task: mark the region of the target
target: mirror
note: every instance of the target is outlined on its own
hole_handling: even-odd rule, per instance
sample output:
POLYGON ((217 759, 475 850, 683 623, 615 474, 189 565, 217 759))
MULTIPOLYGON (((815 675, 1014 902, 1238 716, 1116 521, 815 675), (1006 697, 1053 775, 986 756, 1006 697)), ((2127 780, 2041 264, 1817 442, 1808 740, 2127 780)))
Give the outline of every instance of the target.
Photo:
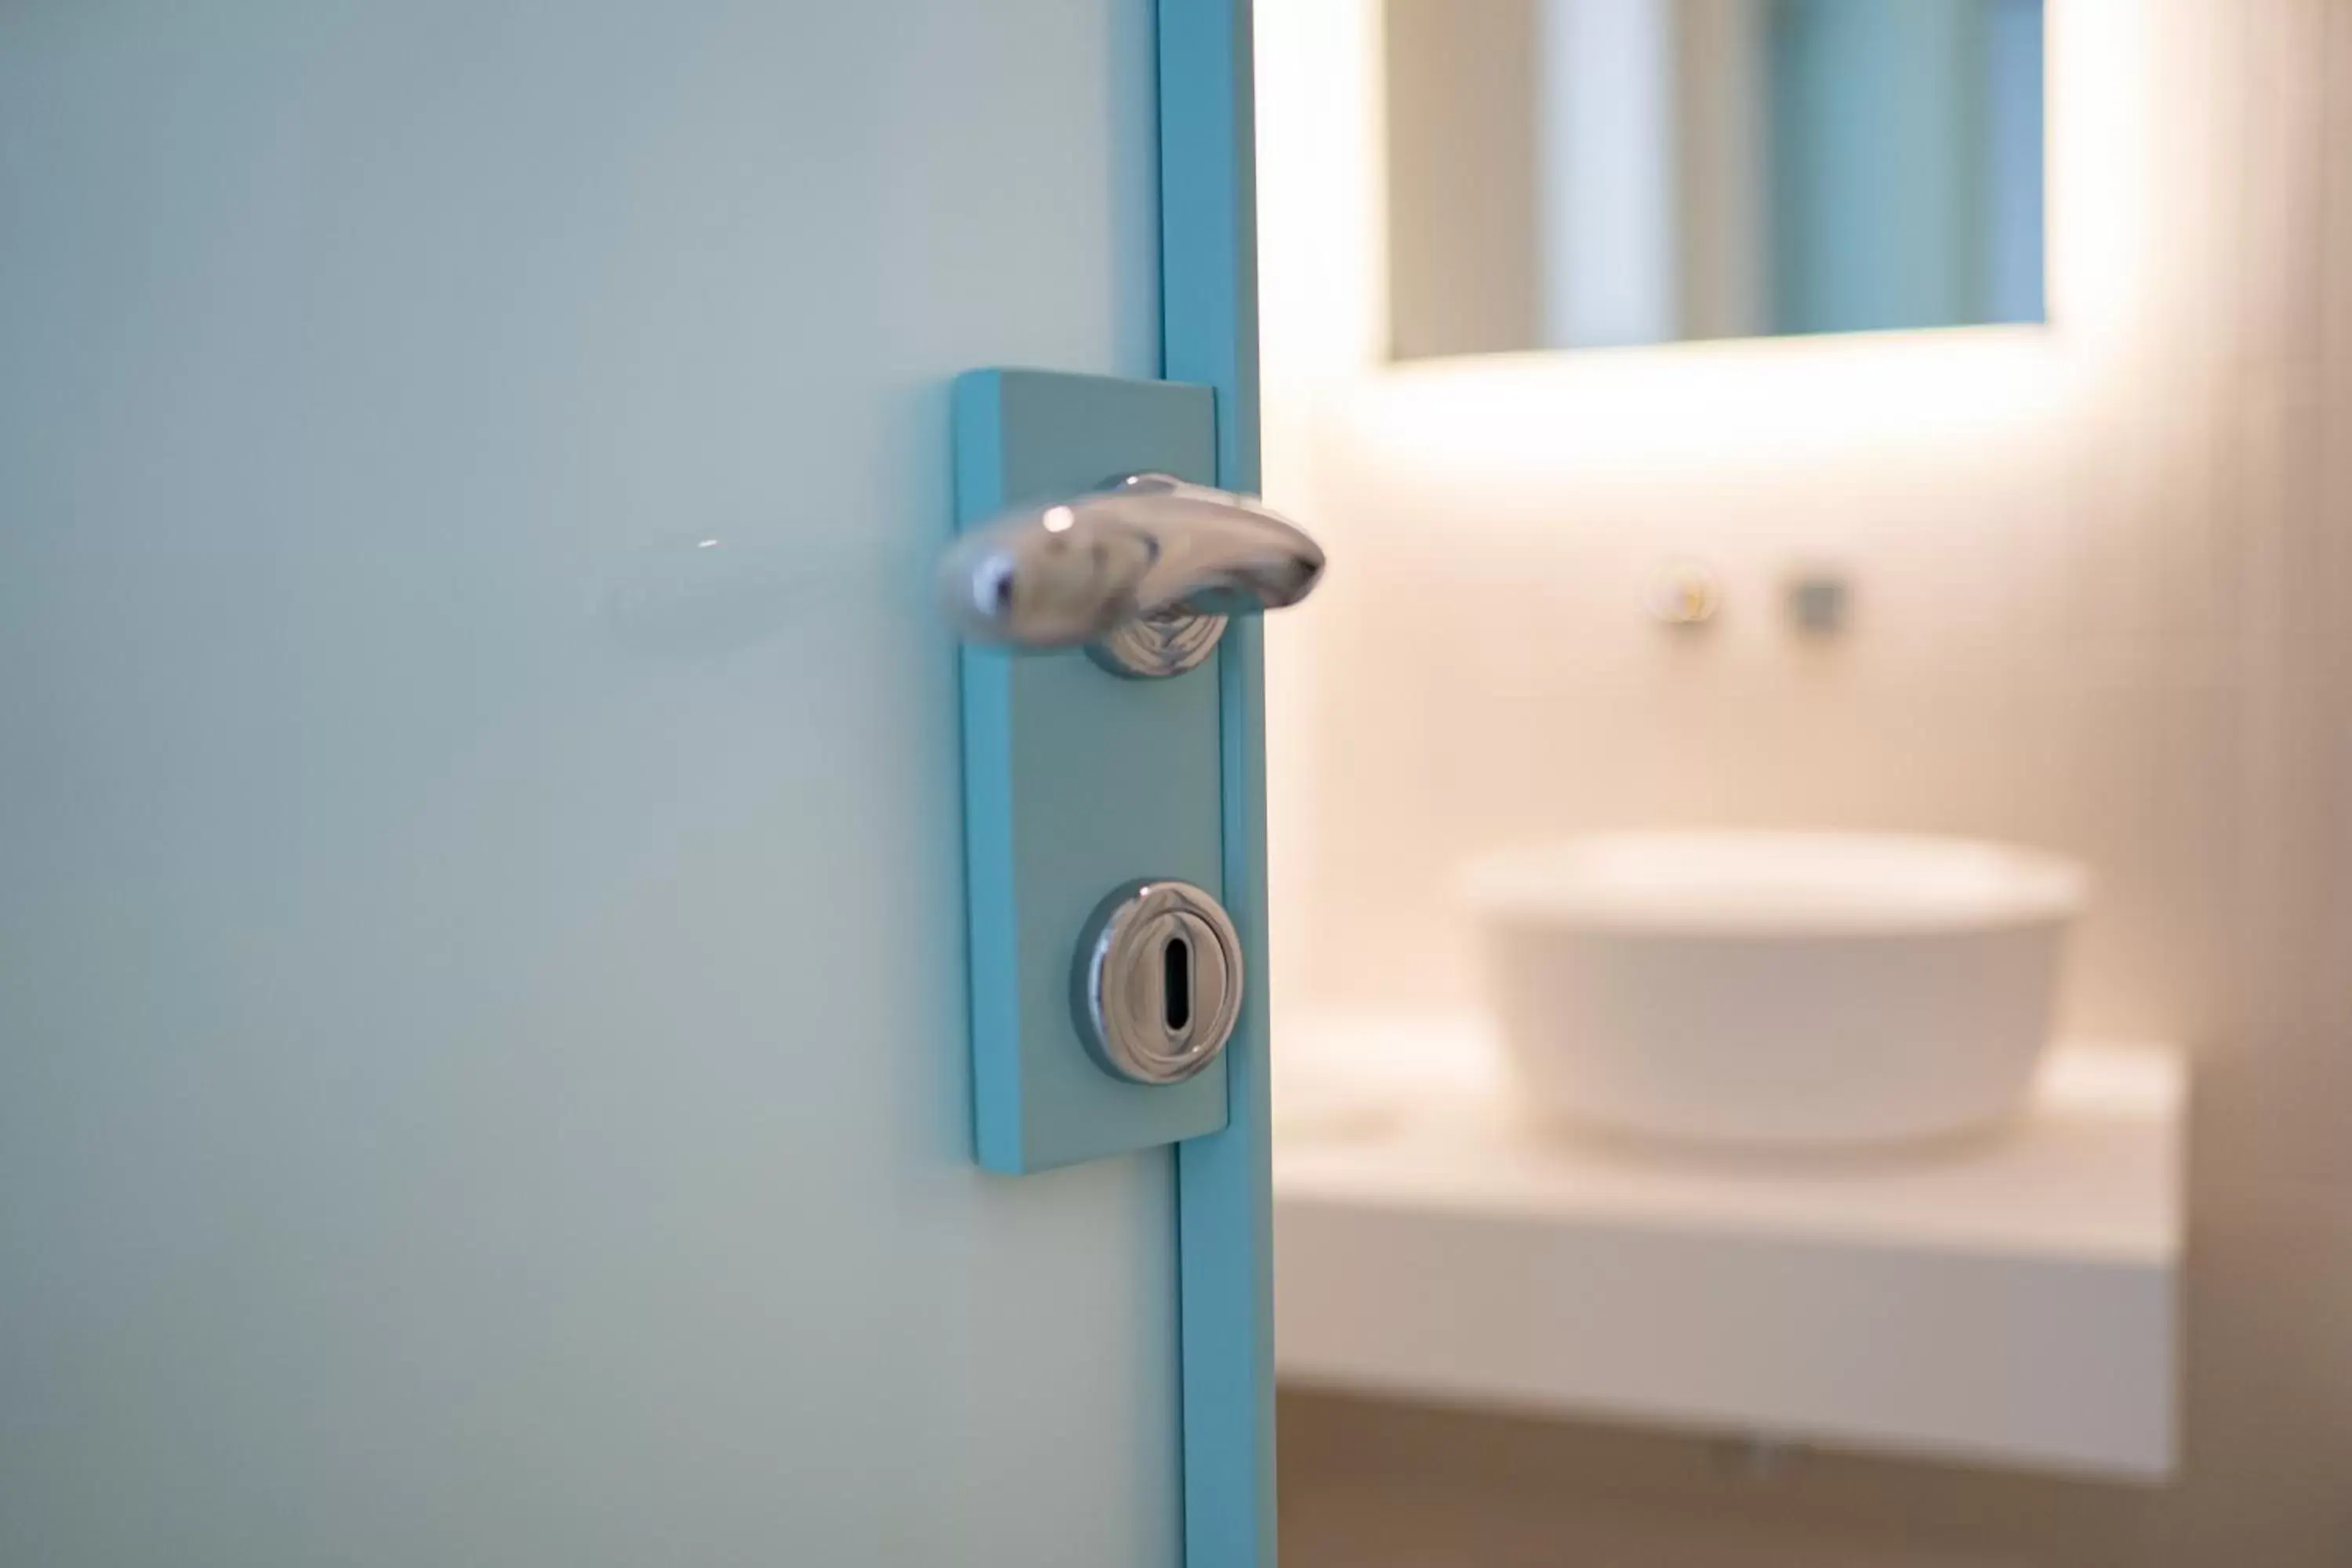
POLYGON ((1386 0, 1391 348, 1393 358, 2043 321, 2043 23, 2042 0, 1386 0))

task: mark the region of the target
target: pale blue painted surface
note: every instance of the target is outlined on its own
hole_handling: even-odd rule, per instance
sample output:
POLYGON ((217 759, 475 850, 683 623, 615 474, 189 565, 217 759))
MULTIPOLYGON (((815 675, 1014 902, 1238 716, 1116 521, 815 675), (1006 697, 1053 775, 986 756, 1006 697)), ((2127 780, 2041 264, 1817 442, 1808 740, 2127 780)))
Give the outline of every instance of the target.
POLYGON ((1962 323, 1979 320, 1987 207, 1981 197, 1980 0, 1775 0, 1772 50, 1774 328, 1784 332, 1869 331, 1962 323))
MULTIPOLYGON (((1183 1083, 1150 1087, 1116 1080, 1089 1058, 1072 1022, 1071 968, 1086 921, 1110 890, 1138 878, 1178 878, 1217 893, 1223 881, 1218 679, 1213 660, 1180 676, 1148 681, 1119 679, 1076 650, 1025 655, 971 646, 961 653, 967 892, 970 913, 975 1134, 977 1157, 992 1171, 1024 1173, 1174 1142, 1225 1126, 1226 1071, 1221 1059, 1183 1083)), ((1162 471, 1206 484, 1215 479, 1214 397, 1206 387, 1012 369, 968 374, 956 384, 958 514, 965 527, 984 522, 1010 505, 1070 497, 1125 473, 1162 471)))
POLYGON ((1773 0, 1774 330, 1793 332, 1875 330, 2043 320, 2042 4, 2035 0, 1773 0))
MULTIPOLYGON (((1224 1131, 1178 1146, 1186 1568, 1274 1568, 1276 1557, 1268 983, 1249 987, 1240 1026, 1227 1050, 1230 1123, 1224 1131)), ((1253 492, 1259 481, 1251 0, 1161 0, 1159 15, 1161 138, 1163 374, 1216 390, 1220 483, 1253 492)), ((1226 904, 1239 929, 1252 973, 1266 976, 1263 627, 1255 618, 1234 622, 1219 651, 1226 904)))
POLYGON ((2045 243, 2046 89, 2044 7, 2042 0, 1987 0, 1985 71, 1988 205, 1985 320, 2037 323, 2047 319, 2045 243))
POLYGON ((882 0, 830 7, 643 0, 286 0, 286 4, 16 5, 0 24, 0 1563, 78 1565, 1171 1564, 1179 1541, 1171 1160, 1163 1152, 1007 1182, 970 1163, 958 877, 954 656, 931 611, 928 567, 950 518, 948 383, 966 365, 1024 362, 1134 376, 1154 373, 1151 35, 1138 0, 882 0))

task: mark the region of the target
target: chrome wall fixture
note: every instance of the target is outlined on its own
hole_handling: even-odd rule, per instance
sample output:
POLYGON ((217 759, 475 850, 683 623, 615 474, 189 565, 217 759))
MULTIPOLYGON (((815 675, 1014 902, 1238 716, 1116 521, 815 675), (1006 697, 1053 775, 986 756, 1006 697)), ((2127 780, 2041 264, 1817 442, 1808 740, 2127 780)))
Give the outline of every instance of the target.
POLYGON ((1720 609, 1723 591, 1720 574, 1710 563, 1693 557, 1679 557, 1665 563, 1653 578, 1645 605, 1653 620, 1675 627, 1699 627, 1712 622, 1720 609))

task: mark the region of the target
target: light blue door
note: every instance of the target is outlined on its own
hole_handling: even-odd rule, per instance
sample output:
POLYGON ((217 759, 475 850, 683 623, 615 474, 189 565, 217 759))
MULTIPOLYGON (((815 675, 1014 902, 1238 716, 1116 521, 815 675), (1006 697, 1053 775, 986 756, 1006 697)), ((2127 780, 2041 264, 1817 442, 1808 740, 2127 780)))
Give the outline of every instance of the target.
MULTIPOLYGON (((930 604, 929 566, 950 525, 950 384, 1000 363, 1215 385, 1226 481, 1249 481, 1244 82, 1226 0, 37 0, 0 8, 0 1563, 31 1568, 706 1564, 1236 1565, 1266 1562, 1261 1012, 1233 1047, 1233 1128, 1207 1140, 1015 1177, 974 1163, 967 1051, 956 658, 930 604)), ((1255 639, 1224 652, 1227 897, 1252 928, 1255 639)))

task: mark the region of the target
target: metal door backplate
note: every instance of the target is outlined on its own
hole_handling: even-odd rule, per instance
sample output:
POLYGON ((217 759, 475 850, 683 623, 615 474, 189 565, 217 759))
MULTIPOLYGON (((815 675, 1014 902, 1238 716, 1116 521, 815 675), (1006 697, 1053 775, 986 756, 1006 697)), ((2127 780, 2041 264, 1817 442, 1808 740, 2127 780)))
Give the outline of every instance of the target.
MULTIPOLYGON (((1141 878, 1178 878, 1223 897, 1218 657, 1164 680, 1122 680, 1076 649, 1039 655, 967 646, 961 650, 968 951, 976 1155, 989 1170, 1024 1173, 1173 1142, 1225 1127, 1227 1068, 1221 1059, 1182 1082, 1150 1086, 1122 1081, 1103 1069, 1086 1050, 1070 1006, 1071 965, 1091 914, 1109 890, 1141 878)), ((1011 505, 1085 491, 1118 474, 1159 471, 1203 484, 1215 481, 1214 395, 1208 387, 1024 370, 988 370, 960 376, 953 392, 957 526, 969 529, 1011 505)))

